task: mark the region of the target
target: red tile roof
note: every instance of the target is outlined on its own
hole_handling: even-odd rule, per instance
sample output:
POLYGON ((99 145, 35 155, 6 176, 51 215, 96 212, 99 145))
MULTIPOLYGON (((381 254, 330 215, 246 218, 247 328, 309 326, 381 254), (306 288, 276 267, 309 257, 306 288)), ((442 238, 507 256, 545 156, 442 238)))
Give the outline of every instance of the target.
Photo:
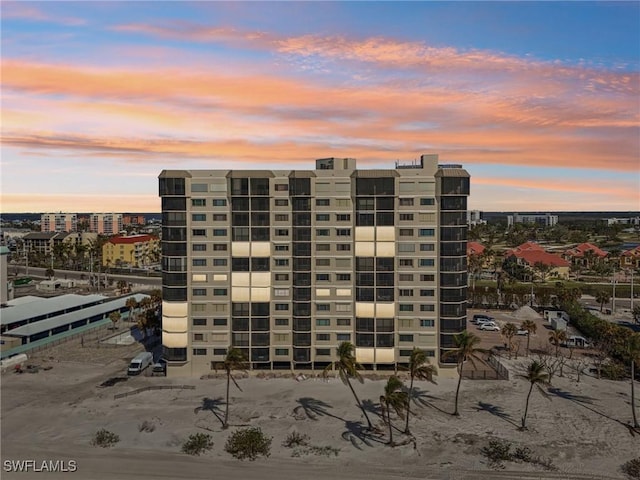
POLYGON ((114 244, 132 244, 146 242, 153 240, 157 240, 157 238, 149 235, 135 235, 131 236, 114 237, 110 238, 108 242, 114 244))
POLYGON ((583 257, 587 251, 592 251, 594 255, 603 258, 607 256, 607 252, 604 251, 598 247, 592 244, 588 243, 583 243, 573 248, 569 249, 565 252, 565 255, 576 257, 583 257))
POLYGON ((635 247, 635 248, 622 252, 621 256, 625 256, 640 257, 640 246, 635 247))
POLYGON ((533 266, 538 262, 555 267, 567 267, 571 265, 568 261, 557 255, 548 253, 541 249, 529 249, 531 250, 519 251, 521 252, 512 251, 506 255, 508 256, 515 255, 516 257, 525 261, 528 265, 533 266))
POLYGON ((538 243, 528 241, 515 248, 505 251, 505 256, 510 256, 512 253, 517 255, 524 252, 529 251, 540 251, 544 252, 544 250, 538 243))
POLYGON ((467 242, 467 255, 480 255, 485 251, 485 247, 479 243, 474 241, 471 241, 467 242))

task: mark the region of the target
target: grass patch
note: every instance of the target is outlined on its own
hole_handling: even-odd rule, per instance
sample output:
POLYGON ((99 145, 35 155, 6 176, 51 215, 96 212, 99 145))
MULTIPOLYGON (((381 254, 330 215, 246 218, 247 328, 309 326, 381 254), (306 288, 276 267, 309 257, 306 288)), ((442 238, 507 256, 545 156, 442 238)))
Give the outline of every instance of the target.
POLYGON ((543 458, 539 456, 534 455, 530 448, 526 447, 516 447, 512 449, 513 445, 509 442, 500 440, 491 440, 488 445, 482 448, 481 452, 489 461, 489 466, 494 469, 505 469, 504 462, 509 461, 519 463, 527 463, 539 466, 548 471, 553 471, 557 470, 550 459, 543 458))

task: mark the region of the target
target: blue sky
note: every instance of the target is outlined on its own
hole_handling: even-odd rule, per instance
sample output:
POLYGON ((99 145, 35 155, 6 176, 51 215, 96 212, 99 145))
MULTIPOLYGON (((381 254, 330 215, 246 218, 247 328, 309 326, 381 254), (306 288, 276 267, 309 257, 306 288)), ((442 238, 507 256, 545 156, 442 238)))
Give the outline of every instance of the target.
POLYGON ((462 163, 472 176, 471 208, 485 210, 640 210, 640 3, 634 2, 2 2, 2 125, 1 212, 66 210, 119 211, 159 211, 156 176, 163 168, 312 168, 316 157, 341 156, 357 157, 360 167, 388 168, 397 160, 411 160, 423 153, 439 153, 442 163, 462 163))

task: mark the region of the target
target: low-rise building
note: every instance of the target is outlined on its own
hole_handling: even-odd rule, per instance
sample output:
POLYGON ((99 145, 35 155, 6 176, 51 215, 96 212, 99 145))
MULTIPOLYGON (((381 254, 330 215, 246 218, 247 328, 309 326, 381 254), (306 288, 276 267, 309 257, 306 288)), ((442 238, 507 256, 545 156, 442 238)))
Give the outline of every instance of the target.
POLYGON ((592 244, 585 242, 567 250, 562 255, 562 257, 574 265, 579 265, 589 269, 595 263, 602 261, 607 257, 607 252, 592 244))
POLYGON ((517 247, 506 251, 504 255, 505 259, 511 257, 515 257, 518 264, 534 270, 537 268, 537 264, 541 264, 550 268, 546 275, 549 277, 568 279, 569 273, 570 263, 559 255, 546 252, 541 246, 534 242, 527 242, 517 247))
POLYGON ((159 246, 159 238, 148 235, 137 234, 139 235, 121 236, 117 236, 110 239, 103 245, 102 258, 102 265, 106 267, 125 266, 136 268, 141 268, 158 262, 159 246))

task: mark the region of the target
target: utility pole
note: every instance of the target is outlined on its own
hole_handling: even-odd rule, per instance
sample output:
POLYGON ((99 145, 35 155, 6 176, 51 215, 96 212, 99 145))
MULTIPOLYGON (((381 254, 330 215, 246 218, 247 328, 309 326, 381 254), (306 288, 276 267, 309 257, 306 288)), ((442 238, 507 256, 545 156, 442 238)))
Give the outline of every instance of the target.
POLYGON ((633 314, 634 302, 633 284, 634 280, 634 270, 635 269, 631 268, 631 277, 630 296, 630 309, 633 314))
POLYGON ((614 268, 613 279, 612 298, 612 315, 615 315, 615 300, 616 302, 615 291, 616 282, 615 275, 615 270, 614 268))

